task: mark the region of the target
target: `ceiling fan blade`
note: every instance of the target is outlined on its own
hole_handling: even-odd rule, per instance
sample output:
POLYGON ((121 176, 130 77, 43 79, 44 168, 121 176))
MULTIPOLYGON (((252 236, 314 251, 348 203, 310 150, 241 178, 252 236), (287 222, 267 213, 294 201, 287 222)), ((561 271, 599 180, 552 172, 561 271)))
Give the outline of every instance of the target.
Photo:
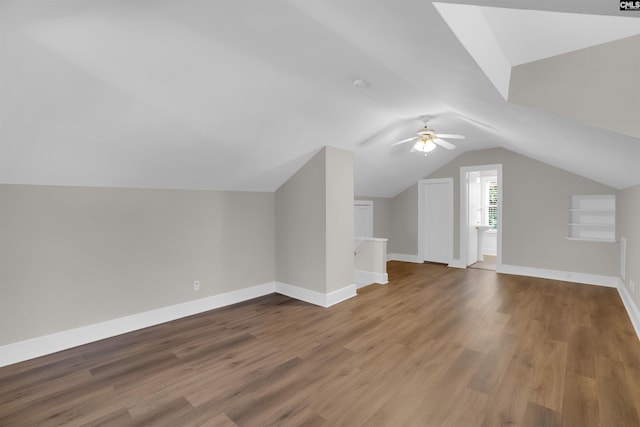
POLYGON ((437 138, 433 139, 433 141, 434 143, 439 145, 446 149, 451 150, 455 149, 456 147, 455 145, 448 142, 440 138, 437 138))
POLYGON ((453 112, 462 119, 477 126, 487 128, 485 129, 493 130, 497 130, 496 128, 490 125, 475 119, 458 112, 453 112))
POLYGON ((442 138, 457 139, 466 139, 466 137, 462 135, 454 134, 436 134, 436 137, 442 138))
POLYGON ((402 144, 409 142, 414 141, 420 138, 416 136, 417 137, 413 137, 391 144, 391 146, 394 146, 402 144))

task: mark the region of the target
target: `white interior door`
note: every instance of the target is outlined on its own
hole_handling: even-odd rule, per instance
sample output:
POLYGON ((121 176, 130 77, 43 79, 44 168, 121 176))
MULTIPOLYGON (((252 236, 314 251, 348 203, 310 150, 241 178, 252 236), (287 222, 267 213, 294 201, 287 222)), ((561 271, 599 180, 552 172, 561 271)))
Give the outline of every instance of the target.
POLYGON ((467 176, 468 192, 468 230, 467 253, 466 264, 469 265, 473 264, 478 261, 478 232, 476 227, 481 224, 482 205, 480 172, 469 172, 467 176))
POLYGON ((421 229, 422 253, 425 261, 450 264, 452 258, 453 244, 453 179, 421 180, 421 199, 422 225, 421 229))
POLYGON ((373 204, 369 201, 354 201, 354 233, 355 237, 373 237, 373 204))

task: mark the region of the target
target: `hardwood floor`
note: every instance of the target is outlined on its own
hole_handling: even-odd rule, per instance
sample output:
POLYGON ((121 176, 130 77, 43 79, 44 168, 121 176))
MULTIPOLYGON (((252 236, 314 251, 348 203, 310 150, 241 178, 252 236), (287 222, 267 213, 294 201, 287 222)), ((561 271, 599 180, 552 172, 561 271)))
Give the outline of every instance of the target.
POLYGON ((489 270, 496 271, 497 265, 496 256, 492 255, 484 255, 484 260, 483 261, 479 261, 467 267, 470 268, 489 270))
POLYGON ((452 269, 440 265, 391 262, 389 268, 390 283, 386 286, 374 285, 361 289, 358 296, 326 310, 276 294, 135 332, 0 369, 0 426, 96 425, 221 426, 506 426, 640 426, 640 344, 615 289, 498 274, 486 270, 452 269))

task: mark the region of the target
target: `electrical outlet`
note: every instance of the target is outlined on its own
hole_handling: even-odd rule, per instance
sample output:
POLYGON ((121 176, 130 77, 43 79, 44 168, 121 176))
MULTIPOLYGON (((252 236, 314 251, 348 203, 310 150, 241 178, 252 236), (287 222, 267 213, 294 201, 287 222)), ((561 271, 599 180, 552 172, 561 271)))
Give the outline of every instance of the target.
POLYGON ((196 280, 195 282, 194 280, 193 287, 194 291, 199 291, 200 289, 200 282, 196 280))

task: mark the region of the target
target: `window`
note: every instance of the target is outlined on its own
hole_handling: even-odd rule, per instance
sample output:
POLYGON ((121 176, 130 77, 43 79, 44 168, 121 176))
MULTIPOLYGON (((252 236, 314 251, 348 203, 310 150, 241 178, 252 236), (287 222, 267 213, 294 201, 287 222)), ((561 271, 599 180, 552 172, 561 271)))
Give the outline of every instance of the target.
POLYGON ((481 177, 481 199, 482 203, 481 210, 482 224, 488 225, 493 230, 497 230, 498 202, 498 189, 497 176, 493 175, 490 175, 481 177))
POLYGON ((487 222, 489 226, 494 229, 497 227, 497 218, 498 190, 497 183, 498 182, 494 181, 487 182, 486 192, 488 200, 487 201, 487 222))

